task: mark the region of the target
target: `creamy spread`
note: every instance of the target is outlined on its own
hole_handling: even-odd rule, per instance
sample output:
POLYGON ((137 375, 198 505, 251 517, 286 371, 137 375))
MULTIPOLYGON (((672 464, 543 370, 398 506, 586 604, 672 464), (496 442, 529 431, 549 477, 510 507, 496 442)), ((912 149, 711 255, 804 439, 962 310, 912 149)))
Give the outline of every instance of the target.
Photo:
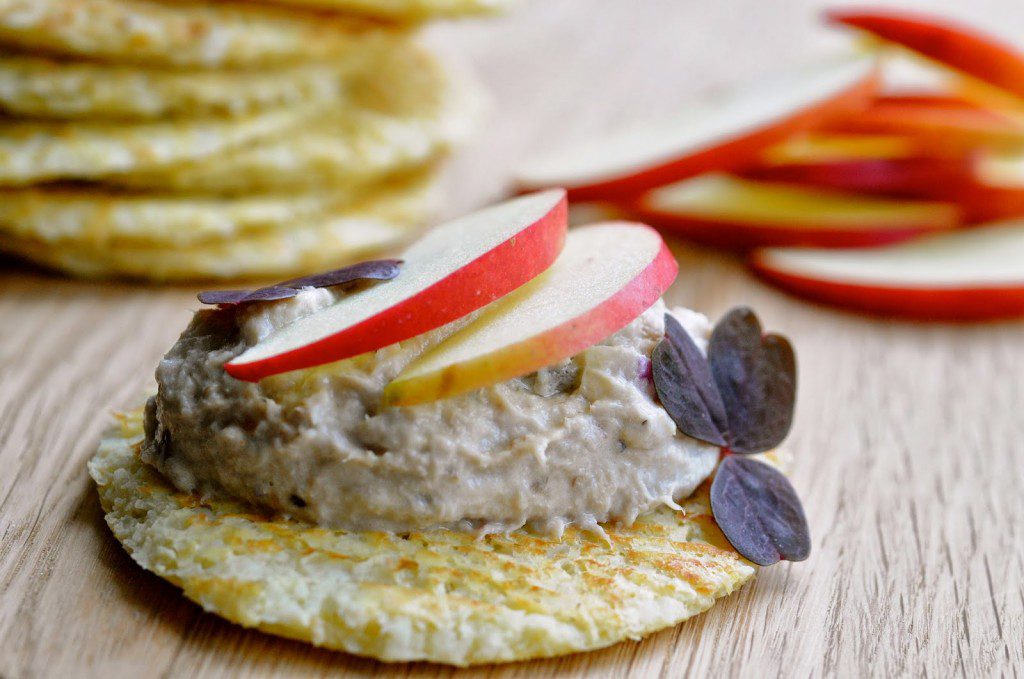
MULTIPOLYGON (((228 377, 222 365, 283 325, 331 304, 341 292, 308 288, 292 299, 228 309, 200 311, 157 369, 158 394, 147 403, 144 460, 160 469, 179 489, 207 496, 232 496, 267 509, 326 526, 354 530, 410 531, 441 527, 480 532, 506 531, 520 527, 556 534, 570 524, 597 531, 601 522, 631 523, 640 515, 689 495, 713 471, 720 451, 683 435, 658 402, 651 378, 650 355, 663 335, 665 306, 661 301, 615 335, 568 360, 529 375, 449 399, 405 408, 381 407, 383 387, 416 357, 452 333, 464 320, 366 355, 316 368, 274 376, 255 384, 228 377)), ((676 308, 673 313, 702 347, 710 329, 705 317, 676 308)))

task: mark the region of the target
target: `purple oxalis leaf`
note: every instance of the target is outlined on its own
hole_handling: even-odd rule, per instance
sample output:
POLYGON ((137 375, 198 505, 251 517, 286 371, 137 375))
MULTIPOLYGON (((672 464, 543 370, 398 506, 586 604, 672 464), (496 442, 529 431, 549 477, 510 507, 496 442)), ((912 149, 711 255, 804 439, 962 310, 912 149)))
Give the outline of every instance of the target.
POLYGON ((792 425, 796 391, 796 363, 792 346, 784 337, 772 334, 763 336, 761 326, 754 312, 747 308, 738 308, 731 311, 716 324, 709 343, 707 360, 728 416, 728 441, 731 452, 749 454, 767 451, 775 447, 785 439, 792 425))
POLYGON ((319 288, 340 285, 360 280, 390 280, 398 275, 402 261, 393 259, 361 262, 347 267, 293 279, 254 290, 229 290, 207 291, 199 293, 197 297, 201 303, 226 306, 259 301, 274 301, 294 297, 303 288, 310 287, 319 288))
POLYGON ((359 280, 389 280, 395 278, 399 272, 403 260, 390 259, 388 260, 377 260, 362 262, 343 268, 288 280, 277 285, 300 289, 306 287, 329 287, 359 280))
POLYGON ((231 305, 254 301, 270 301, 289 298, 295 296, 298 291, 293 288, 288 288, 274 285, 254 290, 225 290, 205 291, 198 294, 199 301, 204 304, 231 305))
POLYGON ((705 357, 685 330, 673 316, 665 314, 665 338, 656 347, 653 353, 653 372, 655 387, 662 405, 682 432, 696 439, 719 446, 727 446, 727 427, 726 410, 705 357))
POLYGON ((801 561, 808 558, 811 546, 809 529, 801 503, 792 486, 783 474, 774 468, 757 460, 731 455, 723 459, 716 472, 710 494, 712 513, 719 527, 736 550, 747 559, 762 566, 772 565, 780 560, 801 561))
MULTIPOLYGON (((784 439, 791 425, 795 400, 796 368, 792 347, 785 338, 775 335, 762 336, 761 326, 752 310, 742 308, 731 311, 715 326, 705 359, 692 339, 675 319, 667 314, 665 339, 654 349, 653 362, 655 387, 663 406, 684 434, 738 453, 756 453, 775 447, 784 439)), ((808 557, 810 546, 809 531, 800 501, 787 479, 777 470, 756 460, 727 454, 719 465, 711 489, 712 513, 727 539, 745 558, 764 566, 783 560, 799 561, 808 557)))

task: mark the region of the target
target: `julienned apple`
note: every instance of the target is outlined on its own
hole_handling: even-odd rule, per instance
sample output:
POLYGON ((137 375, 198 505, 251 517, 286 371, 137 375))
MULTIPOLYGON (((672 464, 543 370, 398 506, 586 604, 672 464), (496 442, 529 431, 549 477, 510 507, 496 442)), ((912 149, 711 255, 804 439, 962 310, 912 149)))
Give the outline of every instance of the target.
POLYGON ((485 310, 481 316, 411 364, 384 389, 385 405, 410 405, 453 396, 529 373, 571 357, 625 327, 658 300, 675 279, 679 267, 658 233, 646 225, 612 222, 573 229, 569 234, 563 252, 549 270, 485 310))
POLYGON ((238 379, 256 381, 267 376, 340 360, 387 346, 431 330, 462 317, 517 289, 551 266, 563 248, 567 226, 567 204, 564 190, 552 190, 512 199, 434 228, 405 252, 403 269, 398 278, 341 298, 331 306, 282 328, 225 365, 227 372, 238 379))

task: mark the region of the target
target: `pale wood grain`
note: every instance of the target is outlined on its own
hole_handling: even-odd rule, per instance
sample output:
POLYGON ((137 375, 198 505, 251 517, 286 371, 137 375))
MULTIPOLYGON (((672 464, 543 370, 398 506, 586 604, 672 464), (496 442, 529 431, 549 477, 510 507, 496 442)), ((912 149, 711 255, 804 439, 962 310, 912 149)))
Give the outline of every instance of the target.
MULTIPOLYGON (((738 302, 754 305, 771 328, 786 331, 798 345, 802 383, 797 424, 788 446, 795 452, 794 482, 805 499, 816 541, 810 561, 765 569, 755 583, 698 618, 645 640, 586 655, 458 673, 425 665, 387 666, 244 630, 202 612, 171 586, 135 567, 108 534, 84 466, 112 409, 132 404, 151 379, 153 367, 196 307, 189 291, 68 282, 7 263, 0 270, 0 676, 231 676, 446 675, 528 677, 562 674, 601 676, 777 676, 1016 675, 1024 657, 1024 324, 916 325, 863 318, 797 302, 756 283, 728 256, 679 246, 682 274, 670 300, 716 315, 738 302)), ((816 25, 816 2, 537 0, 506 20, 433 29, 431 41, 468 54, 495 94, 495 115, 484 135, 451 168, 452 214, 502 195, 510 167, 533 150, 564 136, 582 136, 636 115, 666 111, 697 89, 835 46, 841 39, 816 25)), ((1014 0, 948 1, 925 3, 992 28, 1024 35, 1024 5, 1014 0)))

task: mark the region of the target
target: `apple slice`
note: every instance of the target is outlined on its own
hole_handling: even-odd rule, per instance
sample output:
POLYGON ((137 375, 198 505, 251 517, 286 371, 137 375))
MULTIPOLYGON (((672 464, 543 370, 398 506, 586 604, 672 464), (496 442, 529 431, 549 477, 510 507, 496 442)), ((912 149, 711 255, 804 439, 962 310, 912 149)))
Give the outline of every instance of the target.
POLYGON ((436 227, 405 251, 403 270, 397 278, 340 299, 332 305, 279 329, 224 366, 228 373, 240 380, 255 381, 270 375, 332 362, 387 346, 452 322, 523 285, 549 267, 563 247, 567 225, 567 204, 564 190, 552 190, 513 199, 436 227))
POLYGON ((915 94, 911 95, 890 95, 879 97, 867 108, 832 122, 827 128, 832 131, 851 133, 903 135, 929 145, 949 146, 958 145, 963 149, 981 146, 1019 148, 1024 146, 1024 113, 980 105, 971 100, 951 95, 915 94))
POLYGON ((616 133, 595 136, 583 144, 531 159, 518 173, 518 182, 525 190, 550 186, 566 186, 573 201, 621 198, 669 182, 718 169, 732 169, 753 160, 764 149, 794 133, 865 105, 878 87, 879 78, 874 60, 863 55, 827 61, 786 73, 719 96, 684 106, 672 119, 632 127, 616 133))
POLYGON ((960 208, 964 223, 975 224, 999 221, 1024 215, 1024 153, 1002 154, 984 152, 970 158, 967 167, 934 180, 906 186, 903 195, 928 200, 944 200, 955 204, 960 208))
POLYGON ((1015 160, 1003 161, 992 157, 984 156, 979 158, 970 179, 961 184, 951 186, 945 190, 945 196, 959 205, 967 222, 976 224, 1018 217, 1024 215, 1024 156, 1016 156, 1015 160))
POLYGON ((441 399, 524 375, 572 356, 615 333, 648 309, 669 288, 677 273, 678 265, 658 233, 645 225, 622 222, 611 222, 574 229, 569 233, 563 252, 548 271, 485 310, 479 318, 412 363, 384 389, 384 402, 389 405, 409 405, 441 399))
POLYGON ((815 162, 831 162, 867 159, 871 160, 916 157, 921 155, 927 150, 918 140, 898 135, 878 135, 812 132, 794 136, 765 150, 757 161, 761 164, 770 165, 815 162))
MULTIPOLYGON (((917 195, 923 191, 962 183, 973 171, 973 156, 976 151, 967 144, 893 134, 862 134, 832 131, 800 135, 766 150, 757 163, 738 170, 741 176, 751 179, 889 196, 941 199, 941 194, 917 195)), ((836 129, 844 124, 841 119, 830 126, 836 129)))
POLYGON ((890 247, 856 251, 789 249, 767 249, 753 253, 751 263, 754 270, 769 281, 790 292, 808 298, 857 310, 924 320, 986 320, 1024 315, 1024 221, 937 235, 890 247))
POLYGON ((1010 188, 1024 191, 1024 153, 1004 154, 996 154, 990 153, 982 156, 975 165, 977 178, 985 184, 994 187, 1010 188))
POLYGON ((645 221, 695 241, 719 247, 746 248, 769 245, 804 245, 828 247, 850 247, 889 244, 925 233, 952 228, 958 224, 958 209, 947 203, 872 198, 822 189, 747 180, 726 175, 711 174, 659 188, 643 196, 634 206, 633 213, 645 221))
POLYGON ((1024 98, 1024 52, 995 38, 954 22, 920 13, 883 9, 865 9, 861 10, 834 10, 826 12, 828 22, 844 25, 868 32, 885 41, 899 45, 978 80, 1024 98))
POLYGON ((770 182, 792 183, 805 186, 853 192, 860 192, 888 196, 902 196, 913 195, 924 189, 955 185, 971 175, 973 162, 967 157, 951 158, 908 157, 904 158, 853 159, 849 160, 782 164, 767 164, 746 169, 741 173, 743 177, 770 182))

